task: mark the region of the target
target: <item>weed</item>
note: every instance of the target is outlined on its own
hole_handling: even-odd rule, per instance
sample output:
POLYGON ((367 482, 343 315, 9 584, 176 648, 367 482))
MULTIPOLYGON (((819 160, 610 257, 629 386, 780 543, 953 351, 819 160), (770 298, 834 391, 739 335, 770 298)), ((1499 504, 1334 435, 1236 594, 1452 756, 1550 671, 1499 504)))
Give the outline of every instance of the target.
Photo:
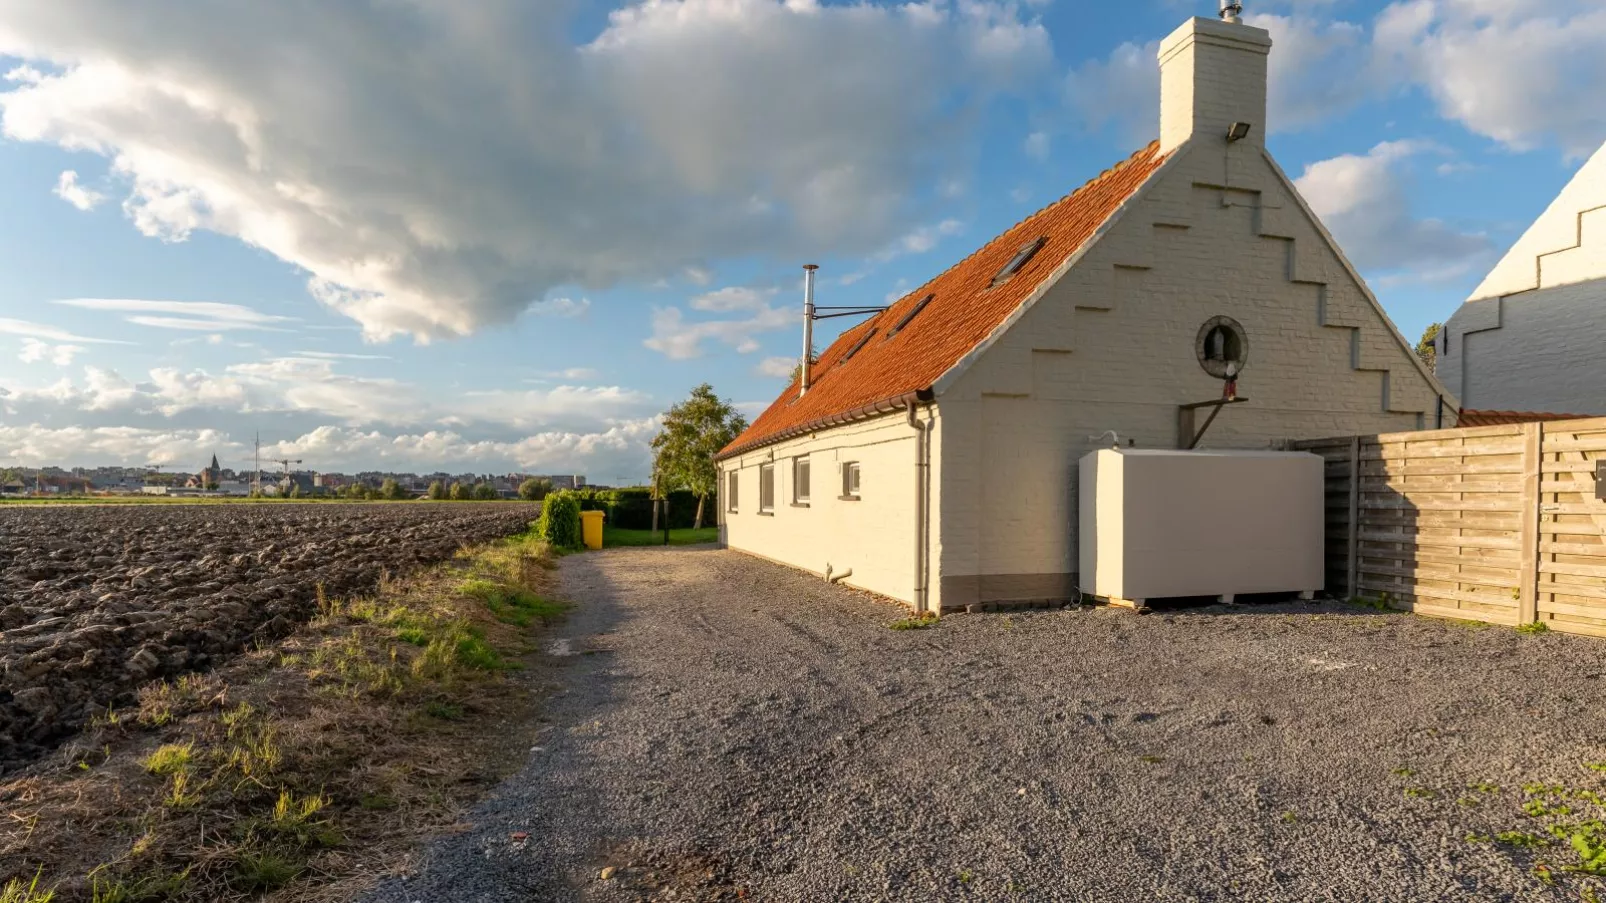
POLYGON ((30 883, 24 884, 22 878, 15 878, 8 882, 0 891, 0 903, 50 903, 56 897, 53 889, 40 891, 38 887, 41 875, 37 872, 30 883))
POLYGON ((442 702, 437 700, 428 702, 425 707, 425 714, 430 717, 442 720, 453 721, 460 720, 465 712, 461 706, 453 703, 442 702))
POLYGON ((1583 767, 1591 771, 1599 773, 1606 773, 1606 762, 1592 762, 1590 763, 1585 763, 1583 767))
POLYGON ((1385 592, 1377 597, 1353 596, 1348 601, 1350 605, 1381 611, 1396 611, 1397 607, 1393 603, 1393 596, 1389 593, 1385 592))
POLYGON ((1543 799, 1533 798, 1524 802, 1522 809, 1528 816, 1536 818, 1553 817, 1560 817, 1572 814, 1572 809, 1566 805, 1558 804, 1547 804, 1543 799))
POLYGON ((401 628, 396 631, 396 637, 403 642, 419 647, 426 647, 430 641, 428 634, 423 628, 410 626, 401 628))
POLYGON ((1403 777, 1414 777, 1418 772, 1414 769, 1402 765, 1392 770, 1392 774, 1403 777))
POLYGON ((565 609, 564 605, 544 599, 524 589, 506 586, 483 578, 473 578, 466 581, 459 587, 459 592, 482 601, 498 621, 520 627, 527 627, 536 619, 546 620, 562 614, 565 609))
POLYGON ((1595 887, 1591 885, 1585 885, 1580 892, 1580 898, 1583 903, 1601 903, 1595 887))
POLYGON ((286 858, 267 852, 246 852, 235 862, 235 873, 241 889, 249 893, 260 893, 274 890, 289 884, 303 871, 302 866, 286 858))
POLYGON ((1148 764, 1158 764, 1165 761, 1164 757, 1155 755, 1144 755, 1139 757, 1139 761, 1148 764))
POLYGON ((1437 797, 1437 793, 1431 789, 1420 787, 1407 787, 1404 791, 1404 795, 1411 798, 1428 799, 1433 799, 1437 797))
POLYGON ((146 877, 133 880, 123 880, 111 881, 97 877, 91 879, 91 903, 143 903, 174 898, 182 892, 189 878, 189 869, 176 874, 159 877, 146 877))
POLYGON ((1549 626, 1544 622, 1540 621, 1516 626, 1516 631, 1523 634, 1532 635, 1543 634, 1549 632, 1549 626))
POLYGON ((1458 805, 1467 808, 1475 808, 1481 805, 1481 801, 1474 797, 1460 797, 1457 801, 1458 805))
POLYGON ((283 761, 283 753, 277 741, 277 729, 271 724, 241 725, 238 732, 230 729, 230 738, 234 741, 226 760, 226 766, 237 770, 244 778, 262 779, 278 770, 283 761))
POLYGON ((172 774, 168 793, 162 804, 171 809, 187 809, 192 808, 200 803, 202 798, 201 788, 192 784, 190 773, 181 771, 172 774))
POLYGON ((1538 835, 1526 832, 1512 830, 1495 834, 1495 840, 1516 848, 1532 850, 1550 846, 1552 841, 1538 835))
POLYGON ((194 743, 190 741, 182 744, 166 744, 160 747, 144 760, 143 764, 146 770, 155 775, 168 775, 187 772, 192 762, 194 743))
POLYGON ((1481 781, 1474 784, 1468 784, 1468 788, 1481 793, 1496 793, 1500 792, 1501 787, 1491 782, 1481 781))
POLYGON ((1285 811, 1280 816, 1282 821, 1291 824, 1298 822, 1298 817, 1296 813, 1292 811, 1285 811))
POLYGON ((967 885, 974 880, 974 873, 967 869, 963 869, 958 872, 957 877, 959 881, 962 885, 967 885))
POLYGON ((1524 784, 1522 788, 1525 795, 1529 796, 1544 795, 1566 795, 1566 788, 1558 784, 1545 784, 1541 782, 1530 782, 1524 784))
POLYGON ((270 825, 273 832, 286 840, 290 840, 300 847, 331 846, 339 842, 339 835, 330 826, 328 820, 318 817, 330 803, 327 797, 320 795, 298 798, 288 790, 282 790, 275 804, 270 825))
POLYGON ((1534 864, 1533 872, 1542 882, 1548 885, 1554 884, 1554 876, 1552 871, 1549 866, 1542 862, 1534 864))
POLYGON ((927 612, 920 615, 907 617, 894 621, 888 624, 889 629, 900 631, 929 629, 938 626, 939 620, 933 613, 927 612))
POLYGON ((137 720, 142 725, 156 727, 164 726, 182 717, 205 708, 219 697, 218 686, 214 677, 201 674, 188 674, 174 681, 150 684, 139 691, 139 708, 137 720))

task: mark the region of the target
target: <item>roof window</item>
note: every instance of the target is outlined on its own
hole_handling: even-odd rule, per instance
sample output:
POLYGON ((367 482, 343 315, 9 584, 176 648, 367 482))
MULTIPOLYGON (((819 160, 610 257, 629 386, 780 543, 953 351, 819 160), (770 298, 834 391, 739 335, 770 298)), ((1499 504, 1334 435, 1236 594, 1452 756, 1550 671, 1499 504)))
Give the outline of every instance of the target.
POLYGON ((1046 238, 1040 237, 1023 245, 1017 253, 995 276, 992 281, 991 287, 995 287, 1006 281, 1024 267, 1043 246, 1046 242, 1046 238))
POLYGON ((852 346, 842 359, 842 363, 846 363, 854 357, 870 340, 875 335, 878 330, 872 327, 859 341, 852 346))
POLYGON ((915 317, 921 313, 934 298, 934 294, 928 294, 913 306, 897 323, 888 333, 887 338, 890 339, 904 329, 915 317))

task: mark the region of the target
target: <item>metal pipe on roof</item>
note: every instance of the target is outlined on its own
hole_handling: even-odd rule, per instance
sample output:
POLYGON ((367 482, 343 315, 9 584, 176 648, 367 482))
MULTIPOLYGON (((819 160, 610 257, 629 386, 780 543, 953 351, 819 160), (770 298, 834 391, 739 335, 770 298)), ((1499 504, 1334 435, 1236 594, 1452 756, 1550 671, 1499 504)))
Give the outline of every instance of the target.
POLYGON ((800 385, 799 398, 803 397, 810 388, 813 351, 812 333, 815 316, 814 296, 815 292, 815 276, 818 266, 811 264, 804 266, 805 274, 805 287, 803 353, 800 372, 800 385))

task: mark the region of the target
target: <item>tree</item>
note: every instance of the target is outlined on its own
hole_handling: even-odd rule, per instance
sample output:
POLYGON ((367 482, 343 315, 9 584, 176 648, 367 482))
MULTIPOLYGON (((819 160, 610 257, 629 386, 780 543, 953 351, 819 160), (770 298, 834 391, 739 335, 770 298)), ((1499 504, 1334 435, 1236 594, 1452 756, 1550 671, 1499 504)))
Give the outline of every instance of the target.
POLYGON ((292 499, 298 499, 302 498, 302 491, 299 484, 293 484, 289 492, 288 497, 292 499))
POLYGON ((1420 340, 1417 344, 1415 350, 1418 355, 1431 371, 1436 365, 1436 340, 1442 329, 1444 324, 1436 322, 1429 325, 1424 331, 1420 340))
POLYGON ((530 478, 521 483, 518 491, 521 498, 528 501, 539 501, 543 499, 552 491, 553 487, 551 480, 543 478, 530 478))
POLYGON ((476 485, 473 490, 473 496, 474 500, 487 501, 499 500, 500 496, 494 486, 489 483, 482 482, 476 485))
POLYGON ((472 491, 471 488, 461 483, 455 482, 450 485, 449 494, 450 499, 454 501, 463 501, 470 500, 472 491))
POLYGON ((438 501, 447 499, 447 490, 444 484, 440 480, 436 480, 429 485, 427 493, 429 499, 438 501))
POLYGON ((408 491, 402 488, 396 480, 392 478, 387 478, 382 482, 380 493, 382 499, 396 501, 406 499, 409 495, 408 491))
POLYGON ((718 475, 713 456, 747 428, 747 421, 730 404, 719 398, 709 384, 705 383, 693 389, 687 400, 670 408, 664 415, 662 429, 652 441, 654 452, 654 484, 662 495, 676 489, 689 489, 698 499, 694 527, 701 528, 706 500, 716 492, 718 475))

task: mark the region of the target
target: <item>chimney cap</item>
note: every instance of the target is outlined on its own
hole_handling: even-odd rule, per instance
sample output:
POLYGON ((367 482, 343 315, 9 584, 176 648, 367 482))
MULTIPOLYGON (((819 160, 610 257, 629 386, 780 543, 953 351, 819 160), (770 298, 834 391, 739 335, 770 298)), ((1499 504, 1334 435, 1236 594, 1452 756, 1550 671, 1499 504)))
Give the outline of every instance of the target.
POLYGON ((1242 20, 1240 18, 1243 11, 1243 4, 1238 0, 1220 0, 1220 18, 1230 23, 1237 24, 1242 20))
POLYGON ((802 267, 807 271, 814 271, 819 269, 819 266, 814 264, 807 264, 802 267))

